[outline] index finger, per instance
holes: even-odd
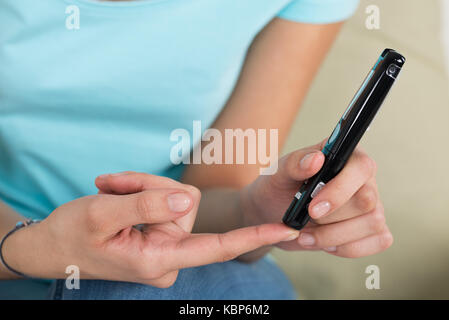
[[[161,188],[181,188],[185,185],[179,182],[169,178],[155,175],[130,171],[126,171],[121,173],[111,174],[107,174],[99,176],[95,179],[95,183],[98,189],[104,193],[115,194],[128,194],[135,193],[150,189]]]
[[[349,200],[375,173],[375,162],[364,153],[365,152],[357,151],[352,154],[347,163],[339,174],[325,185],[313,199],[310,203],[309,208],[310,216],[314,219],[322,218],[333,212],[339,208]]]
[[[173,253],[170,265],[176,269],[186,268],[209,264],[219,262],[223,262],[231,260],[241,255],[267,245],[271,245],[279,242],[292,240],[298,237],[299,231],[292,229],[281,223],[275,223],[273,224],[266,224],[238,229],[221,234],[193,234],[185,239],[181,240],[177,248]]]

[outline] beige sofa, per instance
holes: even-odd
[[[362,142],[363,146],[378,163],[378,182],[388,222],[395,239],[393,246],[381,254],[359,259],[338,258],[321,252],[298,252],[294,253],[275,250],[273,254],[295,285],[302,299],[398,299],[407,298],[438,299],[449,298],[449,107],[448,82],[443,61],[443,54],[439,38],[440,30],[439,2],[426,0],[373,0],[361,2],[357,13],[346,25],[322,68],[300,113],[286,147],[285,152],[317,142],[328,135],[365,76],[370,66],[385,47],[395,48],[407,57],[407,62],[400,78]],[[365,268],[369,265],[377,265],[380,269],[380,290],[368,290],[365,286]],[[376,4],[380,9],[380,30],[368,30],[365,26],[366,6]]]

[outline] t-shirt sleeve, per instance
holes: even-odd
[[[354,13],[358,6],[359,0],[293,0],[284,8],[278,13],[278,17],[289,20],[305,23],[319,24],[332,23],[344,20],[350,17]]]

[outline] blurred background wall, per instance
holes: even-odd
[[[378,183],[388,223],[395,238],[393,246],[382,254],[358,259],[347,259],[335,257],[322,252],[305,252],[293,253],[276,250],[274,255],[295,285],[302,299],[449,299],[449,83],[446,73],[441,35],[442,25],[442,4],[436,0],[362,0],[355,16],[347,22],[321,70],[297,119],[284,153],[315,143],[328,136],[369,70],[385,47],[394,48],[406,57],[407,61],[401,75],[362,142],[362,146],[378,163]],[[380,290],[368,290],[365,286],[365,268],[369,265],[377,265],[380,269]],[[364,24],[369,15],[366,10],[369,5],[377,5],[380,11],[380,29],[369,30]]]

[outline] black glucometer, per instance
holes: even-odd
[[[323,165],[319,172],[303,183],[283,217],[283,222],[290,227],[300,230],[307,224],[310,219],[308,212],[308,208],[311,201],[324,185],[336,176],[343,168],[345,164],[380,108],[384,100],[400,72],[405,62],[405,58],[394,50],[390,49],[385,49],[371,70],[347,108],[329,138],[322,151],[325,156],[325,160]]]

